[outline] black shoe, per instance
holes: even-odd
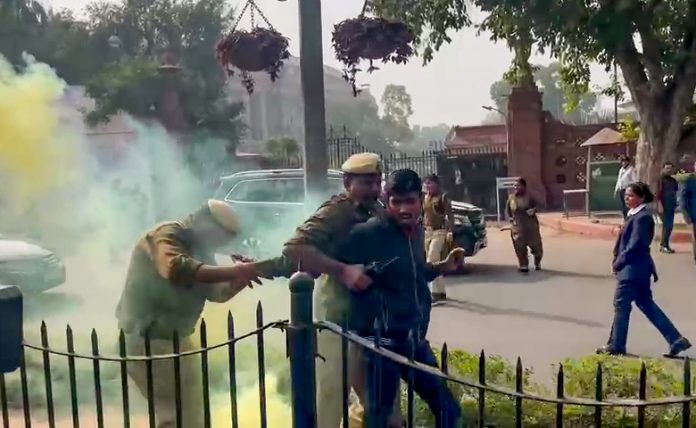
[[[669,254],[674,254],[675,252],[674,250],[669,247],[661,247],[659,251],[662,253]]]
[[[535,265],[535,270],[537,271],[541,271],[542,269],[540,264],[536,264],[538,265]]]
[[[692,347],[691,343],[686,338],[682,337],[670,345],[670,351],[664,356],[670,357],[674,357],[678,356],[681,352],[685,351]]]
[[[431,293],[432,302],[434,303],[438,303],[446,301],[447,299],[446,293]]]
[[[529,268],[527,267],[521,267],[517,269],[520,271],[518,272],[523,273],[529,273]]]
[[[613,348],[609,345],[606,345],[602,347],[597,349],[596,350],[596,354],[600,355],[604,355],[621,356],[626,354],[626,350],[618,350]]]

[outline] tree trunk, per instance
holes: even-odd
[[[640,135],[637,145],[635,164],[639,180],[648,184],[652,190],[656,192],[662,167],[666,161],[677,162],[679,157],[677,150],[681,137],[683,122],[683,115],[676,114],[663,107],[664,103],[657,101],[647,106],[643,106],[640,121]]]

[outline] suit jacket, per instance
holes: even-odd
[[[680,196],[683,215],[691,219],[692,223],[696,223],[696,173],[689,176],[683,184]]]
[[[614,258],[613,267],[619,281],[641,282],[650,281],[650,277],[657,272],[650,251],[650,246],[654,237],[654,229],[655,225],[651,211],[646,206],[637,213],[628,217],[614,247]]]

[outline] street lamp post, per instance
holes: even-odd
[[[301,77],[304,106],[304,130],[305,137],[304,148],[305,194],[308,200],[325,196],[328,188],[327,170],[328,166],[326,139],[324,78],[322,36],[321,7],[321,0],[299,0],[300,60]]]

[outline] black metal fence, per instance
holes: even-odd
[[[15,409],[9,405],[6,378],[17,374],[0,375],[0,407],[2,414],[2,428],[10,428],[16,412],[20,414],[21,424],[27,428],[38,425],[36,415],[31,412],[33,397],[30,393],[26,355],[30,352],[41,353],[45,383],[43,387],[47,425],[52,428],[58,426],[53,403],[55,392],[51,372],[58,364],[67,365],[72,427],[86,426],[81,418],[84,407],[80,407],[78,395],[86,392],[77,387],[75,368],[77,359],[91,362],[94,387],[94,403],[88,411],[96,411],[97,427],[105,427],[101,371],[104,364],[118,364],[124,428],[132,426],[131,399],[128,382],[130,364],[146,364],[147,426],[156,427],[156,414],[153,366],[158,361],[172,361],[175,393],[172,398],[177,428],[182,426],[182,390],[190,386],[182,384],[181,359],[199,355],[202,381],[202,414],[204,427],[211,427],[210,381],[208,354],[215,349],[226,349],[229,378],[230,419],[224,426],[239,427],[236,346],[241,340],[255,338],[258,370],[260,427],[267,428],[266,408],[265,355],[264,333],[271,329],[286,331],[288,356],[290,360],[290,399],[293,418],[284,425],[299,428],[316,428],[315,348],[317,330],[339,335],[341,340],[342,361],[338,362],[343,383],[342,410],[345,421],[348,417],[349,401],[348,360],[349,346],[356,346],[383,361],[391,361],[406,369],[406,426],[415,427],[414,373],[419,372],[442,379],[450,386],[458,385],[475,391],[476,420],[464,422],[464,426],[500,426],[490,424],[486,419],[499,409],[486,407],[491,393],[509,397],[514,404],[514,415],[504,426],[522,427],[525,420],[525,405],[531,402],[545,403],[555,407],[555,420],[551,425],[563,428],[565,411],[569,407],[589,408],[591,413],[581,426],[603,426],[603,415],[609,410],[620,408],[637,410],[637,427],[646,427],[646,409],[659,406],[679,406],[679,417],[668,426],[693,427],[691,405],[696,399],[692,394],[690,360],[683,361],[683,395],[661,398],[648,398],[648,373],[644,361],[637,381],[638,397],[609,397],[603,390],[605,373],[601,365],[597,365],[594,382],[595,394],[590,398],[576,398],[566,394],[563,366],[559,367],[554,395],[548,396],[524,392],[524,368],[521,360],[517,360],[513,388],[487,383],[487,357],[482,351],[478,363],[478,379],[467,379],[449,373],[449,355],[446,344],[441,349],[440,368],[428,366],[415,361],[412,352],[410,357],[397,354],[381,346],[379,340],[369,341],[333,323],[313,321],[312,296],[315,281],[306,274],[296,274],[290,281],[291,316],[289,321],[264,322],[260,303],[256,312],[256,329],[241,336],[235,335],[234,318],[229,314],[227,326],[227,341],[209,346],[205,321],[200,324],[200,349],[182,351],[179,346],[181,339],[174,335],[170,354],[152,354],[148,338],[144,339],[144,355],[128,356],[123,332],[119,337],[119,356],[105,356],[100,353],[100,345],[96,332],[91,335],[92,353],[76,354],[71,329],[66,332],[67,351],[58,351],[50,347],[47,328],[44,323],[41,328],[41,345],[24,343],[22,364],[19,370],[21,381],[21,406]],[[550,426],[529,424],[525,426]]]

